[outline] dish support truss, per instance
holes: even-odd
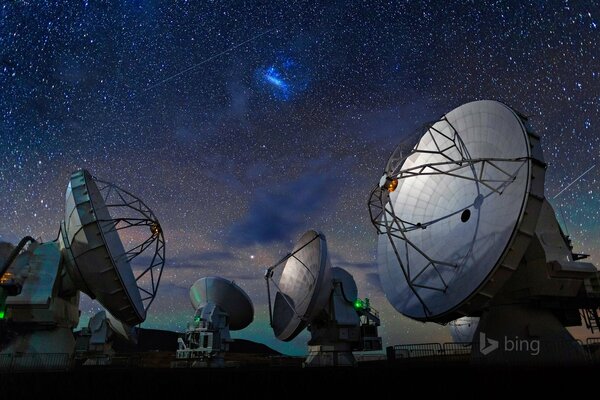
[[[101,180],[93,177],[106,203],[111,219],[98,221],[105,231],[118,231],[126,251],[119,257],[125,257],[127,262],[132,266],[137,286],[146,312],[156,297],[165,262],[165,241],[162,229],[158,220],[150,208],[138,197],[112,183]],[[147,231],[141,229],[147,227]]]

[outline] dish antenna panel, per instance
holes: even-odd
[[[460,106],[424,128],[415,144],[409,148],[399,147],[392,153],[380,182],[372,192],[369,201],[371,219],[379,234],[378,257],[380,279],[388,301],[401,313],[416,320],[446,323],[465,316],[481,317],[477,331],[493,338],[516,337],[523,339],[544,339],[541,343],[574,341],[564,327],[579,323],[579,308],[599,307],[596,294],[585,291],[585,280],[598,280],[596,269],[592,264],[577,261],[586,256],[573,253],[568,239],[559,228],[553,209],[544,197],[545,165],[538,137],[530,128],[526,117],[507,106],[495,101],[477,101]],[[520,357],[524,354],[496,352],[486,358]],[[573,353],[573,349],[563,345],[564,352],[547,350],[558,358]]]
[[[189,295],[192,305],[196,311],[193,323],[188,326],[184,339],[179,339],[179,349],[176,355],[179,360],[193,360],[193,367],[221,367],[225,366],[224,353],[228,351],[231,342],[230,331],[245,329],[254,319],[254,310],[252,302],[246,293],[232,281],[219,277],[205,277],[196,281],[190,289]]]
[[[474,335],[478,325],[479,321],[479,317],[463,317],[449,323],[448,325],[450,329],[451,337],[455,343],[470,343],[473,341]]]
[[[1,353],[73,353],[74,345],[72,330],[79,322],[79,293],[83,292],[99,302],[129,332],[130,327],[144,321],[149,307],[156,295],[165,260],[165,242],[160,224],[151,210],[137,197],[115,185],[92,177],[87,170],[79,170],[72,174],[66,192],[65,218],[56,241],[43,243],[26,236],[4,261],[0,286],[14,294],[6,299],[3,330],[21,332],[16,338],[2,344]]]
[[[356,285],[351,275],[342,268],[331,268],[325,235],[309,229],[298,241],[292,252],[266,271],[267,288],[271,326],[276,337],[283,341],[290,341],[306,328],[312,333],[309,343],[309,354],[305,366],[346,366],[356,364],[352,350],[381,350],[381,339],[376,332],[380,322],[377,312],[371,309],[368,299],[364,302],[359,299]],[[278,284],[274,280],[274,271],[284,265]],[[274,303],[271,304],[270,282],[277,288]]]

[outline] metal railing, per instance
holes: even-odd
[[[591,338],[587,338],[586,341],[586,345],[589,346],[600,346],[600,338],[598,337],[595,337]]]
[[[575,364],[600,364],[600,338],[588,338],[584,343],[580,340],[571,340],[550,342],[546,341],[538,341],[536,347],[507,349],[496,353],[492,351],[484,353],[478,349],[473,349],[473,343],[436,343],[406,344],[390,346],[386,349],[387,359],[402,362],[459,362],[496,365],[501,364],[511,365],[516,364],[547,365],[568,363]],[[512,343],[513,347],[519,344]]]
[[[472,350],[472,343],[468,342],[449,342],[443,344],[443,352],[444,356],[448,361],[452,361],[456,362],[465,361],[469,360]]]
[[[0,354],[0,372],[16,372],[56,370],[67,370],[71,368],[73,364],[73,360],[70,354],[66,353],[39,353],[35,354]]]
[[[358,362],[381,361],[386,360],[386,355],[383,353],[378,352],[366,353],[354,352],[354,356],[357,362]]]
[[[0,372],[7,371],[9,370],[12,363],[12,355],[10,354],[0,354]]]
[[[394,351],[394,355],[396,359],[404,359],[427,358],[436,358],[444,355],[444,351],[441,343],[423,343],[421,344],[406,344],[393,346]]]
[[[479,351],[474,351],[472,343],[455,343],[438,343],[404,344],[387,347],[387,359],[402,362],[445,362],[454,363],[459,362],[484,364],[519,364],[523,362],[523,357],[516,356],[512,357],[510,352],[503,352],[503,358],[484,355]],[[535,355],[527,360],[526,364],[537,365],[544,365],[556,363],[600,364],[600,337],[587,338],[584,344],[581,340],[553,342],[540,342],[539,352],[540,358]],[[38,354],[0,354],[0,373],[39,371],[47,371],[68,370],[75,367],[85,367],[84,363],[77,363],[69,353],[40,353]],[[133,368],[142,368],[146,366],[140,354],[124,354],[110,357],[108,362],[93,362],[100,359],[88,358],[88,365]],[[375,361],[384,356],[380,355],[370,357],[369,355],[355,354],[356,361],[361,362]],[[174,360],[188,367],[199,359],[188,359],[186,360]],[[302,358],[298,358],[292,365],[299,365]],[[269,365],[277,365],[277,358],[274,359]],[[565,353],[573,357],[564,357]]]

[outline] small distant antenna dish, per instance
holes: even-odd
[[[379,234],[378,257],[380,279],[387,298],[397,311],[416,320],[444,323],[466,316],[479,317],[478,331],[492,337],[530,337],[534,331],[547,342],[573,340],[563,326],[580,320],[579,309],[599,306],[598,295],[590,291],[595,285],[584,285],[585,279],[598,281],[598,275],[592,263],[575,262],[583,256],[572,253],[569,240],[560,229],[553,210],[544,197],[545,166],[538,135],[531,130],[526,117],[502,103],[484,100],[461,105],[426,127],[411,150],[393,153],[377,186],[372,192],[369,201],[371,219]],[[497,351],[485,360],[497,357],[520,357]]]
[[[292,252],[266,271],[267,287],[271,325],[277,338],[284,341],[291,341],[307,326],[312,337],[309,343],[309,356],[305,364],[309,366],[354,365],[353,350],[381,350],[381,340],[376,333],[379,320],[377,312],[371,308],[369,302],[358,299],[357,287],[351,275],[341,268],[332,268],[329,260],[325,235],[310,229],[298,240]],[[278,289],[272,309],[271,307],[270,283]],[[284,265],[278,284],[274,280],[274,270]]]
[[[475,317],[463,317],[449,323],[448,325],[450,329],[451,336],[454,342],[461,343],[471,343],[473,340],[475,332],[477,328],[479,322],[479,318]]]
[[[254,313],[253,305],[251,300],[244,290],[234,282],[221,277],[206,277],[200,279],[194,283],[189,292],[190,300],[193,307],[197,310],[204,309],[207,305],[212,304],[217,306],[227,313],[229,330],[234,331],[244,329],[253,321]]]
[[[2,349],[2,353],[73,353],[75,344],[72,331],[79,321],[79,296],[80,290],[96,300],[109,312],[109,321],[104,317],[97,317],[128,338],[133,326],[145,320],[148,308],[156,296],[165,260],[165,242],[160,224],[153,213],[140,199],[118,186],[95,178],[86,169],[72,173],[66,192],[65,216],[57,241],[41,243],[30,237],[23,238],[5,261],[0,278],[0,286],[13,294],[6,299],[6,306],[1,315],[8,323],[6,327],[20,333]]]
[[[178,360],[192,361],[192,367],[221,367],[225,366],[224,353],[228,351],[231,340],[229,331],[245,329],[254,319],[254,310],[252,302],[246,293],[232,281],[219,277],[204,277],[195,282],[191,288],[189,294],[192,305],[196,311],[193,323],[189,325],[185,335],[185,339],[179,341],[180,347],[176,355]]]

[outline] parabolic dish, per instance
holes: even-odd
[[[479,317],[462,317],[448,324],[453,341],[457,343],[468,343],[472,342],[479,323]]]
[[[378,258],[380,279],[388,300],[400,312],[414,319],[446,322],[469,312],[468,302],[477,292],[489,300],[500,288],[484,285],[501,265],[512,272],[518,265],[512,265],[518,257],[507,260],[507,256],[512,250],[515,256],[524,251],[523,243],[514,243],[530,197],[532,159],[530,138],[522,117],[506,105],[495,101],[476,101],[458,107],[428,127],[412,151],[388,164],[388,169],[379,186],[373,193],[369,204],[374,222],[379,231]],[[385,210],[375,217],[373,211],[374,198],[379,199]]]
[[[273,318],[272,325],[275,336],[279,339],[285,341],[291,340],[303,330],[314,316],[324,309],[330,294],[330,288],[323,287],[324,283],[330,281],[330,267],[325,236],[313,230],[310,230],[303,234],[294,247],[292,254],[287,260],[278,285],[279,290],[276,295],[273,308]]]
[[[190,289],[189,294],[192,305],[196,310],[203,307],[208,303],[211,302],[218,306],[229,315],[229,330],[239,330],[245,328],[253,321],[254,315],[254,310],[252,302],[244,290],[232,281],[219,277],[205,277],[196,281]]]
[[[127,192],[111,184],[103,182],[106,196],[116,196],[118,201],[107,203],[95,179],[85,170],[79,170],[72,174],[66,193],[65,219],[61,228],[61,235],[68,267],[67,271],[79,289],[98,301],[118,320],[129,325],[135,325],[145,320],[147,308],[154,299],[164,264],[164,239],[158,222],[143,202]],[[124,233],[124,229],[144,227],[146,240],[129,250],[125,250],[119,232]],[[148,267],[135,277],[131,261],[147,249],[154,251]],[[134,218],[113,218],[108,208],[118,211],[124,209],[135,214]],[[149,286],[145,289],[143,281],[149,281]]]

